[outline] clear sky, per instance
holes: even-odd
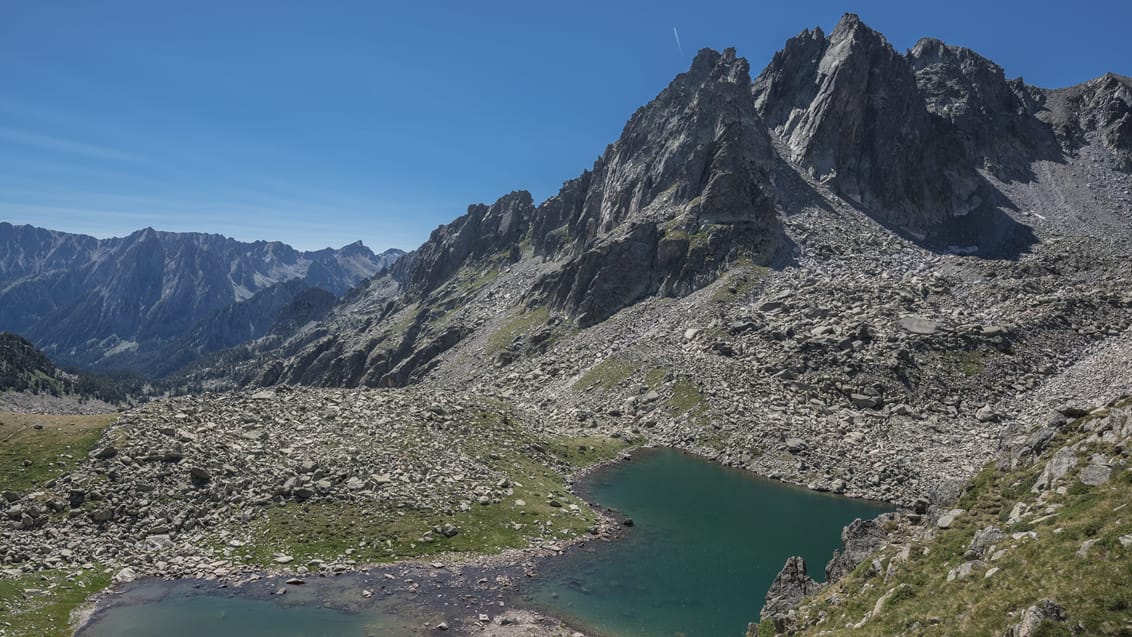
[[[811,26],[831,29],[844,11],[855,11],[903,52],[923,35],[970,47],[1035,85],[1053,87],[1075,84],[1109,71],[1132,75],[1132,0],[1075,2],[872,1],[853,4],[827,1],[599,2],[450,2],[308,1],[11,1],[0,3],[0,220],[102,236],[119,236],[149,225],[161,230],[217,232],[245,240],[281,240],[306,250],[361,240],[374,249],[417,247],[437,225],[462,214],[470,202],[490,202],[508,191],[527,188],[539,202],[591,164],[634,112],[687,67],[698,48],[735,46],[757,73],[786,39]]]

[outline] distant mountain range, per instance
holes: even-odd
[[[289,302],[322,289],[322,296],[337,296],[392,265],[403,253],[397,249],[375,254],[359,242],[336,249],[302,252],[280,242],[241,242],[215,234],[161,232],[148,228],[121,238],[104,239],[0,222],[0,328],[29,338],[57,363],[101,370],[130,369],[152,375],[211,351],[264,335]]]

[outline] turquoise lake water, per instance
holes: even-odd
[[[617,464],[587,480],[582,488],[587,499],[633,519],[634,525],[623,538],[612,542],[591,542],[543,566],[527,593],[536,605],[608,637],[742,637],[749,621],[756,621],[768,588],[789,555],[803,555],[814,579],[823,580],[824,565],[840,545],[841,528],[857,518],[871,518],[892,508],[886,505],[819,493],[763,479],[669,449],[641,451],[632,461]]]
[[[632,460],[604,468],[579,486],[587,500],[614,509],[635,521],[624,537],[611,542],[593,541],[540,563],[538,576],[524,583],[520,599],[511,599],[507,605],[533,605],[602,637],[742,637],[748,622],[757,619],[766,591],[789,555],[803,555],[816,580],[839,543],[841,529],[857,517],[871,518],[891,507],[819,493],[763,479],[669,449],[639,451]],[[254,591],[227,589],[198,590],[197,582],[141,582],[118,593],[113,604],[78,634],[82,637],[397,637],[437,634],[423,623],[468,615],[460,602],[461,590],[436,589],[424,606],[397,596],[361,600],[359,590],[376,585],[348,576],[336,578],[316,578],[277,597],[268,594],[277,584],[253,583]]]

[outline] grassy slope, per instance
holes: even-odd
[[[0,491],[28,492],[68,472],[86,458],[87,452],[116,415],[68,416],[4,413],[0,413]],[[70,571],[54,570],[22,575],[16,578],[0,578],[0,637],[62,637],[71,634],[70,615],[88,596],[104,589],[109,583],[108,575],[96,566],[88,570]]]
[[[507,428],[515,443],[506,448],[468,450],[489,460],[489,464],[508,477],[513,495],[484,505],[473,500],[468,508],[451,511],[379,507],[357,507],[335,502],[292,503],[270,509],[265,517],[256,521],[252,543],[238,547],[217,546],[229,558],[252,565],[271,566],[274,555],[281,552],[294,558],[294,565],[303,565],[312,560],[333,561],[344,557],[360,563],[377,563],[454,553],[485,554],[529,546],[532,542],[565,540],[582,535],[597,523],[597,515],[580,499],[568,492],[564,472],[532,461],[522,449],[527,445],[537,446],[575,470],[614,456],[631,443],[608,438],[576,438],[536,439],[514,423],[506,423],[484,414],[480,426]],[[458,528],[458,534],[447,538],[442,530],[449,525]]]
[[[1046,623],[1040,635],[1066,635],[1079,622],[1082,635],[1132,635],[1132,546],[1124,547],[1118,538],[1132,533],[1132,470],[1116,467],[1109,483],[1089,488],[1076,478],[1087,457],[1095,453],[1119,455],[1110,443],[1088,442],[1078,454],[1081,463],[1058,484],[1066,487],[1062,493],[1052,492],[1042,504],[1030,488],[1058,446],[1078,443],[1090,436],[1079,429],[1085,418],[1069,427],[1033,467],[1005,472],[990,465],[974,478],[956,506],[967,510],[950,529],[936,531],[934,537],[913,539],[885,548],[873,557],[881,568],[875,570],[868,561],[846,578],[799,609],[803,623],[818,622],[797,633],[807,635],[1000,635],[1027,607],[1044,598],[1053,599],[1064,607],[1071,620],[1062,624]],[[970,577],[947,580],[948,572],[962,564],[974,533],[989,526],[996,526],[1008,535],[996,548],[1006,550],[1000,557],[977,566]],[[1034,514],[1012,525],[1007,521],[1016,502],[1028,503]],[[1086,540],[1098,540],[1084,558],[1077,554]],[[765,621],[758,634],[774,634]],[[874,610],[883,596],[880,612]]]
[[[24,575],[14,579],[0,579],[0,637],[66,637],[72,634],[71,613],[91,595],[103,590],[109,585],[110,577],[103,571],[97,568],[83,571],[66,571],[54,570]]]
[[[116,418],[116,413],[88,416],[23,414],[0,412],[0,490],[9,490],[21,493],[40,487],[46,482],[70,471],[85,458],[88,451],[108,425]]]

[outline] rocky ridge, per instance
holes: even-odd
[[[632,118],[621,137],[588,171],[538,207],[521,191],[439,228],[420,250],[351,295],[323,321],[242,349],[223,365],[184,379],[206,387],[282,384],[396,386],[413,383],[456,389],[501,389],[515,404],[543,413],[547,432],[616,432],[697,451],[722,462],[821,489],[909,504],[922,496],[945,501],[990,455],[1000,433],[1018,422],[1014,412],[1077,361],[1088,348],[1126,331],[1132,299],[1119,290],[1129,276],[1132,175],[1117,169],[1118,157],[1097,123],[1118,127],[1123,100],[1119,80],[1094,82],[1093,111],[1064,108],[1085,89],[1045,90],[1004,78],[1001,68],[968,50],[925,39],[904,56],[851,14],[828,37],[818,29],[793,38],[754,82],[735,53],[700,52],[691,68]],[[905,169],[937,168],[886,181],[866,198],[872,177],[888,170],[868,158],[888,152],[890,139],[945,155],[900,160]],[[969,179],[978,181],[978,209],[959,214]],[[846,139],[836,138],[835,121],[869,121]],[[763,248],[735,250],[749,240],[777,245],[774,259]],[[827,179],[818,162],[837,172],[838,180]],[[766,228],[734,244],[750,228]],[[708,193],[714,182],[729,196]]]

